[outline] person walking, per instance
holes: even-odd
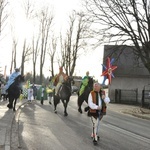
[[[37,96],[37,88],[33,82],[32,88],[33,90],[33,99],[35,100]]]
[[[34,88],[30,87],[28,89],[28,102],[31,102],[33,99],[33,89]]]
[[[47,93],[46,88],[43,83],[42,85],[39,89],[37,95],[37,99],[40,100],[41,105],[45,104],[44,103],[44,100],[48,99],[47,98]]]
[[[90,93],[88,97],[88,104],[90,108],[89,111],[90,117],[91,115],[92,129],[92,133],[91,137],[93,138],[93,143],[96,144],[97,144],[97,140],[99,139],[98,133],[99,123],[103,116],[104,115],[106,115],[106,104],[110,102],[110,98],[105,96],[105,94],[103,90],[102,92],[101,85],[98,83],[94,83],[93,88],[93,89]]]
[[[48,92],[48,98],[50,106],[52,103],[51,101],[53,97],[54,86],[53,81],[53,77],[50,77],[49,81]]]
[[[1,98],[3,101],[7,100],[6,94],[5,85],[3,82],[1,85]]]

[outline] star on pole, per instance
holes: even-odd
[[[110,62],[110,58],[108,56],[106,62],[107,66],[106,68],[106,66],[102,64],[104,71],[103,71],[101,76],[104,76],[104,80],[103,83],[104,85],[105,80],[108,79],[109,83],[110,85],[111,83],[112,76],[114,79],[113,71],[118,67],[116,66],[112,66],[112,64],[114,60],[113,58]]]

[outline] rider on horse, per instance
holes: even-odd
[[[86,75],[82,80],[80,87],[79,94],[79,96],[83,94],[81,93],[83,93],[85,89],[88,84],[89,78],[89,70],[88,72],[87,70]]]
[[[10,75],[9,79],[6,84],[5,88],[6,92],[10,86],[15,80],[20,74],[21,76],[20,69],[19,68],[15,68],[15,71]]]
[[[55,95],[58,95],[59,90],[62,84],[66,79],[67,81],[68,76],[63,72],[63,67],[60,67],[59,69],[59,73],[56,77],[54,83],[55,87],[56,85],[55,90]]]

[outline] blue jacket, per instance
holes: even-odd
[[[9,79],[6,84],[5,89],[7,90],[10,86],[15,80],[15,78],[19,76],[21,73],[19,72],[14,72],[10,75]]]

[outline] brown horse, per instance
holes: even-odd
[[[60,88],[58,92],[58,95],[55,95],[54,93],[54,112],[57,113],[56,106],[57,108],[57,105],[60,101],[61,100],[63,104],[64,108],[64,116],[67,116],[68,115],[67,110],[67,106],[70,99],[72,89],[71,88],[72,82],[74,85],[74,81],[72,77],[68,77],[66,81],[63,82],[61,87]]]

